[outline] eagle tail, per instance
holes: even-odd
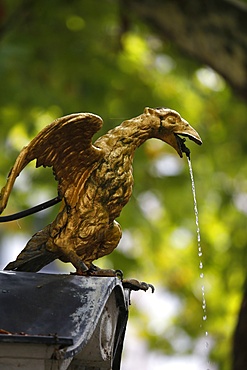
[[[27,244],[26,246],[17,257],[15,261],[9,263],[3,270],[10,270],[28,272],[37,272],[45,266],[55,260],[59,256],[55,253],[47,250],[46,245],[49,235],[50,224],[48,226],[34,235]]]

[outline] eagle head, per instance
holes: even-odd
[[[199,145],[202,145],[202,140],[197,132],[186,120],[182,118],[180,114],[174,110],[166,108],[154,108],[156,109],[146,107],[143,115],[147,117],[151,124],[151,131],[150,136],[159,139],[167,143],[171,146],[176,150],[180,157],[182,157],[184,151],[189,157],[189,150],[184,143],[185,139],[182,139],[180,136],[188,137],[191,141],[192,140]]]

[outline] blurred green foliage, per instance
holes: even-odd
[[[136,153],[134,164],[135,185],[132,198],[121,214],[119,221],[124,231],[123,241],[117,250],[110,256],[99,261],[99,265],[122,269],[127,277],[134,277],[151,282],[178,297],[181,304],[180,310],[167,325],[168,329],[157,335],[146,325],[141,324],[140,332],[149,342],[150,348],[168,353],[183,353],[183,348],[174,350],[171,339],[185,332],[192,344],[185,351],[192,352],[195,341],[203,335],[201,285],[205,285],[207,304],[207,319],[204,324],[212,340],[211,357],[221,370],[230,370],[231,338],[237,318],[246,271],[247,255],[246,215],[247,211],[247,165],[245,159],[247,152],[246,119],[247,109],[245,104],[236,99],[222,78],[206,67],[183,57],[170,42],[163,42],[143,24],[130,24],[126,31],[117,2],[88,0],[58,1],[44,0],[40,2],[14,0],[2,2],[0,12],[1,27],[0,40],[0,112],[1,120],[0,185],[4,186],[6,177],[19,151],[38,131],[57,117],[74,112],[92,112],[102,116],[105,122],[101,135],[127,118],[141,114],[145,106],[166,106],[179,111],[201,135],[204,145],[198,148],[193,142],[186,144],[190,147],[198,201],[204,279],[199,278],[200,273],[191,183],[186,158],[181,159],[165,144],[152,140],[144,144]],[[10,198],[6,214],[16,212],[56,195],[56,183],[49,169],[35,169],[35,165],[29,165],[18,180]],[[31,235],[52,220],[58,211],[58,207],[50,211],[15,222],[0,225],[2,244],[14,236]],[[148,320],[132,308],[133,316],[137,322]]]

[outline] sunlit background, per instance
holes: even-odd
[[[202,256],[198,255],[198,239],[189,169],[186,158],[180,158],[172,148],[157,140],[150,140],[136,151],[134,166],[135,183],[132,198],[118,219],[123,229],[123,237],[118,248],[111,255],[96,262],[100,267],[123,269],[125,277],[133,277],[155,284],[155,293],[133,292],[122,363],[122,370],[140,369],[145,370],[175,369],[204,370],[229,370],[233,335],[238,316],[246,270],[247,164],[243,159],[247,152],[246,129],[247,106],[236,98],[223,78],[210,68],[180,54],[173,44],[163,40],[144,24],[136,20],[123,29],[118,2],[112,1],[34,2],[30,4],[16,0],[11,6],[8,1],[2,1],[0,17],[6,26],[4,33],[0,35],[0,107],[1,119],[0,186],[4,186],[7,175],[19,152],[43,127],[62,115],[77,112],[93,112],[103,117],[105,123],[100,135],[127,119],[141,114],[145,106],[164,106],[177,110],[200,134],[204,143],[200,148],[192,142],[185,142],[191,151],[191,158],[195,181],[199,216]],[[52,198],[57,195],[57,184],[49,168],[35,168],[35,162],[25,168],[15,183],[5,214],[17,212]],[[59,205],[15,222],[0,224],[0,269],[15,258],[32,235],[53,220],[59,210]],[[71,265],[56,261],[41,272],[50,273],[68,273],[74,270]],[[8,21],[17,13],[16,22]],[[203,300],[205,295],[206,309]]]

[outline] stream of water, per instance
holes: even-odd
[[[198,250],[199,264],[200,277],[202,280],[201,288],[202,300],[202,311],[203,309],[202,318],[202,322],[201,326],[203,329],[203,324],[207,319],[207,306],[205,294],[205,287],[203,283],[204,276],[203,269],[203,263],[202,259],[203,257],[203,253],[201,245],[201,239],[199,223],[199,216],[197,204],[195,185],[191,161],[188,155],[187,157],[192,186],[192,190],[194,206],[195,220],[196,225],[197,241]],[[208,336],[208,332],[206,331],[204,332],[205,340],[205,347],[207,351],[207,358],[208,356],[209,349]],[[210,370],[209,366],[208,368],[207,366],[207,370]],[[209,365],[209,361],[208,364]]]

